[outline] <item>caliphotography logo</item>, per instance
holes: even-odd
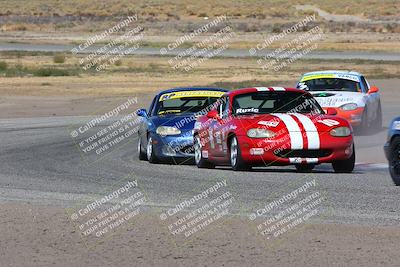
[[[123,102],[118,104],[96,112],[98,115],[92,116],[79,125],[72,125],[68,128],[70,137],[71,137],[85,162],[89,164],[95,162],[119,148],[137,141],[137,133],[142,119],[137,115],[138,105],[138,97],[133,96],[128,98]]]
[[[299,30],[305,31],[310,23],[315,22],[316,16],[315,14],[303,19],[292,26],[284,30],[280,33],[272,36],[259,43],[254,47],[249,49],[250,55],[255,56],[258,54],[264,54],[257,59],[257,63],[263,71],[273,71],[277,72],[288,66],[318,48],[318,42],[322,41],[323,35],[322,29],[318,26],[316,26],[304,32],[299,33]],[[271,45],[278,45],[278,48],[271,49]]]
[[[207,233],[218,230],[217,226],[223,224],[227,217],[236,209],[239,202],[229,183],[226,179],[215,179],[204,183],[200,186],[182,196],[179,196],[178,201],[171,206],[162,210],[159,216],[162,227],[168,234],[171,243],[175,245],[177,249],[181,249],[191,243],[197,238]]]
[[[120,232],[128,227],[131,227],[140,216],[148,199],[145,193],[139,184],[135,174],[133,173],[119,180],[107,189],[97,194],[91,194],[94,196],[81,200],[81,205],[78,205],[74,208],[67,208],[66,211],[72,227],[75,228],[77,238],[81,239],[88,249],[92,249],[97,245],[112,237],[114,238]]]
[[[321,222],[325,218],[331,216],[332,210],[328,193],[319,183],[318,174],[310,174],[295,179],[282,188],[277,189],[273,194],[269,195],[252,210],[248,216],[249,222],[254,228],[257,244],[264,245],[269,248],[276,246],[282,246],[286,242],[290,242],[290,239],[311,224]]]

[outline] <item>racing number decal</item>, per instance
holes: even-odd
[[[341,124],[337,121],[332,119],[325,119],[317,121],[319,122],[326,125],[326,126],[330,127],[335,126]]]

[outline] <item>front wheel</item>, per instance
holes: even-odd
[[[333,162],[332,165],[333,168],[336,173],[350,173],[354,170],[355,164],[355,153],[354,144],[352,148],[352,153],[351,157],[345,160],[341,160]]]
[[[207,159],[203,158],[202,151],[201,147],[202,149],[201,141],[199,136],[195,136],[194,140],[195,158],[195,162],[198,168],[215,168],[215,165],[209,162]]]
[[[147,148],[146,150],[147,154],[147,158],[150,163],[158,163],[159,161],[159,160],[155,154],[154,151],[154,147],[152,137],[149,136],[147,144]]]
[[[229,148],[230,146],[230,160],[231,166],[234,171],[246,170],[250,170],[251,168],[251,166],[247,165],[242,159],[240,147],[237,139],[235,135],[234,137],[231,138]]]
[[[389,170],[393,181],[396,186],[400,186],[400,137],[395,137],[391,143],[390,148],[390,149]]]
[[[147,160],[147,156],[146,152],[143,152],[143,149],[141,140],[141,136],[139,134],[138,143],[138,148],[137,148],[138,150],[139,160]]]

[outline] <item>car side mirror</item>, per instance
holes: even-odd
[[[371,86],[368,92],[368,94],[371,94],[379,92],[379,88],[375,86]]]
[[[337,110],[333,108],[327,108],[326,113],[328,115],[337,115]]]
[[[212,110],[208,112],[206,116],[207,116],[207,118],[215,119],[219,119],[219,115],[217,110]]]
[[[147,113],[146,109],[138,109],[136,113],[138,116],[143,117],[147,117],[148,116]]]

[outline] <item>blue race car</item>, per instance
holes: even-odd
[[[389,162],[389,170],[393,181],[395,185],[400,186],[400,116],[392,121],[389,130],[388,135],[387,142],[384,147],[386,157]]]
[[[166,160],[173,160],[176,164],[176,160],[194,159],[193,137],[192,133],[197,116],[207,113],[217,101],[227,90],[216,88],[176,88],[163,91],[156,95],[153,100],[148,111],[144,109],[138,110],[137,115],[143,117],[142,121],[139,127],[138,152],[140,160],[147,160],[151,163],[156,163]]]

